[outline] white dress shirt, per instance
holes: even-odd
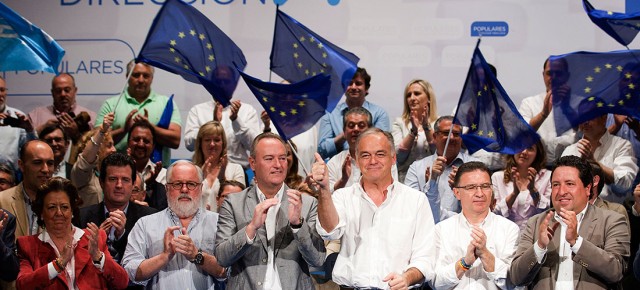
[[[413,267],[417,268],[428,280],[432,279],[434,273],[430,259],[434,250],[432,241],[429,237],[434,227],[434,222],[430,207],[424,194],[396,181],[387,188],[387,197],[379,207],[368,197],[360,183],[335,191],[332,197],[339,219],[338,225],[330,232],[325,231],[319,221],[315,224],[317,231],[324,240],[341,240],[341,247],[333,271],[332,279],[336,284],[353,287],[368,287],[388,289],[388,283],[382,280],[392,272],[400,274]]]
[[[434,236],[436,261],[436,277],[432,285],[437,289],[507,289],[507,274],[516,249],[519,232],[519,227],[511,221],[490,211],[480,226],[487,236],[486,247],[495,257],[494,272],[486,272],[480,259],[476,259],[469,270],[458,280],[455,267],[459,260],[464,257],[471,239],[472,226],[461,212],[450,218],[442,221],[435,226]]]
[[[633,183],[638,171],[638,167],[633,150],[629,141],[605,131],[605,133],[599,140],[601,145],[597,147],[593,154],[595,160],[612,169],[613,170],[614,180],[612,184],[606,184],[599,196],[605,200],[622,204],[627,197],[631,196],[633,189]],[[566,148],[562,156],[572,155],[582,157],[577,147],[577,142]]]
[[[575,132],[572,130],[567,131],[560,136],[557,135],[555,125],[553,110],[540,126],[537,131],[541,138],[545,146],[547,155],[547,164],[550,165],[559,157],[567,146],[575,142]],[[523,118],[527,123],[542,111],[546,94],[546,92],[523,99],[521,104],[518,110],[521,114]]]
[[[574,261],[572,259],[572,253],[577,254],[582,244],[583,238],[579,236],[578,237],[573,247],[566,241],[566,237],[567,225],[562,220],[557,212],[553,215],[555,220],[560,223],[560,245],[558,245],[558,251],[560,263],[559,265],[557,278],[555,286],[555,289],[562,290],[567,289],[574,289],[573,272]],[[538,241],[536,240],[534,244],[534,251],[538,263],[541,265],[547,252],[547,248],[543,249],[538,246]],[[589,205],[587,204],[583,210],[575,216],[578,222],[576,232],[579,232],[582,221]]]
[[[269,208],[267,212],[267,216],[265,222],[265,227],[267,235],[267,252],[268,258],[267,263],[268,265],[266,271],[265,278],[263,282],[263,290],[282,290],[281,282],[280,281],[278,271],[275,264],[275,235],[277,214],[280,208],[282,199],[284,195],[284,187],[283,185],[274,197],[279,201],[276,205]],[[261,203],[267,199],[267,198],[257,185],[256,187],[257,195]],[[254,235],[254,240],[250,240],[251,244],[255,239]]]
[[[253,139],[262,132],[263,125],[255,109],[252,105],[243,102],[239,110],[235,121],[231,121],[229,117],[230,113],[230,106],[226,107],[222,111],[221,123],[225,131],[227,142],[227,155],[229,161],[240,165],[245,169],[249,169],[248,154]],[[187,116],[184,134],[185,147],[190,151],[194,151],[197,134],[201,126],[207,122],[212,121],[215,107],[214,100],[199,104],[191,108]]]

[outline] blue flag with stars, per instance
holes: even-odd
[[[166,0],[153,22],[145,42],[138,56],[137,60],[182,76],[185,80],[203,85],[213,98],[225,106],[229,104],[239,79],[236,68],[243,70],[246,65],[246,60],[240,48],[223,32],[205,16],[195,8],[178,0]]]
[[[454,122],[463,126],[468,127],[468,131],[462,135],[463,141],[469,152],[473,153],[481,149],[491,152],[497,152],[505,154],[516,154],[533,145],[541,138],[522,117],[491,70],[478,47],[476,46],[469,71],[457,108]]]
[[[160,119],[156,125],[161,128],[168,129],[170,124],[171,118],[173,113],[174,107],[173,99],[174,95],[172,94],[169,98],[160,118]],[[153,149],[150,159],[153,163],[163,160],[162,156],[163,146],[156,142]]]
[[[15,12],[4,4],[0,2],[0,71],[38,70],[58,74],[58,67],[65,53],[65,51],[46,33]]]
[[[584,8],[592,22],[598,26],[610,36],[622,45],[626,46],[634,40],[640,29],[640,12],[628,14],[616,12],[595,9],[591,3],[587,0],[583,0],[583,4]]]
[[[549,57],[550,66],[554,71],[552,75],[551,83],[554,117],[556,131],[560,134],[584,122],[608,113],[624,115],[640,118],[640,50],[625,50],[604,53],[584,52],[576,52],[558,56]]]
[[[291,83],[298,82],[318,74],[325,74],[330,75],[332,84],[327,107],[327,111],[331,112],[338,104],[356,71],[359,58],[353,54],[329,42],[280,10],[277,10],[273,44],[270,58],[271,62],[270,68],[274,72]]]
[[[245,82],[254,94],[269,116],[271,121],[282,138],[288,140],[299,134],[304,132],[311,128],[322,116],[326,114],[327,98],[330,92],[331,86],[331,81],[330,76],[322,73],[299,82],[291,84],[280,84],[261,81],[242,72],[240,73]]]

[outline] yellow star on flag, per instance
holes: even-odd
[[[175,53],[175,49],[174,48],[170,48],[169,50],[171,53]]]
[[[322,43],[318,43],[317,46],[319,49],[322,49],[323,47]]]
[[[300,37],[300,42],[303,42],[307,39],[303,36]]]
[[[591,101],[592,101],[596,98],[593,96],[590,97],[586,100]]]
[[[211,43],[207,43],[206,48],[207,46],[207,49],[211,50],[213,46],[212,45]]]
[[[478,133],[479,136],[483,136],[484,134],[483,130],[479,130]]]
[[[196,35],[196,31],[192,29],[191,31],[190,29],[190,35],[195,36]]]
[[[597,67],[594,68],[594,72],[596,73],[600,73],[601,69],[601,68],[597,66]]]
[[[268,98],[266,97],[264,97],[262,98],[264,102],[268,102]]]
[[[605,63],[605,68],[610,69],[612,68],[612,65],[608,63],[606,65]]]
[[[298,64],[299,69],[300,68],[304,67],[303,66],[303,65],[300,61]]]
[[[293,56],[294,58],[298,58],[299,56],[299,55],[297,52],[293,54]]]
[[[298,48],[298,44],[297,43],[293,43],[293,46],[294,48]]]
[[[296,115],[297,114],[297,110],[295,109],[291,109],[290,112],[292,115]]]
[[[181,61],[182,60],[178,57],[175,57],[174,60],[176,63],[180,63]]]
[[[635,89],[635,85],[632,83],[631,83],[628,85],[629,89]]]
[[[472,124],[471,126],[472,130],[476,130],[477,128],[477,124],[473,123]]]
[[[617,70],[621,72],[623,69],[624,68],[620,65],[619,64],[616,68]]]
[[[584,90],[585,93],[590,93],[591,92],[591,88],[590,87],[586,87]]]
[[[176,41],[174,40],[170,40],[170,44],[171,46],[175,46],[176,45]]]
[[[486,135],[491,138],[494,136],[494,132],[492,131],[491,131]]]
[[[287,116],[286,112],[282,111],[280,111],[280,116],[282,117],[286,117]]]
[[[598,106],[596,107],[603,107],[604,103],[600,102],[599,101],[596,105]]]
[[[204,40],[206,38],[205,34],[201,34],[203,33],[199,34],[199,38],[200,40]]]
[[[178,35],[180,38],[184,38],[185,37],[185,33],[183,32],[179,32]]]
[[[270,110],[271,112],[275,112],[277,110],[272,106],[271,105]]]
[[[298,104],[299,107],[304,107],[306,105],[304,101],[299,101]]]
[[[210,72],[212,70],[210,66],[205,66],[205,70],[208,72]]]
[[[586,81],[588,82],[592,82],[593,81],[593,77],[592,76],[588,76],[587,78],[586,76]]]
[[[210,54],[208,58],[209,61],[214,61],[215,58],[213,54]]]

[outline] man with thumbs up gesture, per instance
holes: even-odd
[[[424,194],[400,183],[392,177],[392,167],[396,162],[396,158],[392,135],[377,128],[370,128],[360,134],[356,142],[355,160],[362,173],[360,181],[346,188],[337,189],[332,195],[329,185],[328,170],[318,153],[312,169],[311,187],[319,191],[318,200],[318,222],[315,227],[324,240],[341,240],[341,247],[332,274],[332,279],[343,289],[361,288],[382,289],[405,289],[422,283],[433,278],[434,273],[431,262],[434,256],[432,244],[428,241],[435,225],[429,204]]]

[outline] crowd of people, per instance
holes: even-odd
[[[367,101],[372,78],[364,68],[358,68],[345,92],[345,100],[301,137],[285,140],[272,131],[268,115],[235,98],[226,108],[214,100],[190,108],[184,130],[178,107],[174,103],[169,125],[157,125],[170,98],[151,90],[155,69],[148,64],[131,62],[127,65],[128,85],[123,94],[106,100],[97,113],[76,103],[77,86],[72,75],[61,73],[52,79],[53,105],[36,108],[28,114],[7,105],[7,83],[0,77],[0,234],[0,289],[499,289],[636,289],[640,284],[640,256],[636,256],[640,237],[640,190],[638,168],[640,121],[615,114],[599,116],[557,136],[554,123],[552,99],[571,97],[570,89],[561,84],[569,77],[566,61],[545,61],[542,74],[547,92],[524,99],[519,109],[525,121],[540,134],[540,141],[516,154],[504,155],[483,151],[468,153],[462,138],[467,129],[457,125],[453,116],[438,113],[435,90],[427,80],[410,80],[403,92],[403,114],[392,121],[383,107]],[[182,143],[194,154],[191,160],[171,161],[171,151]],[[625,83],[640,80],[640,69],[624,67]]]

